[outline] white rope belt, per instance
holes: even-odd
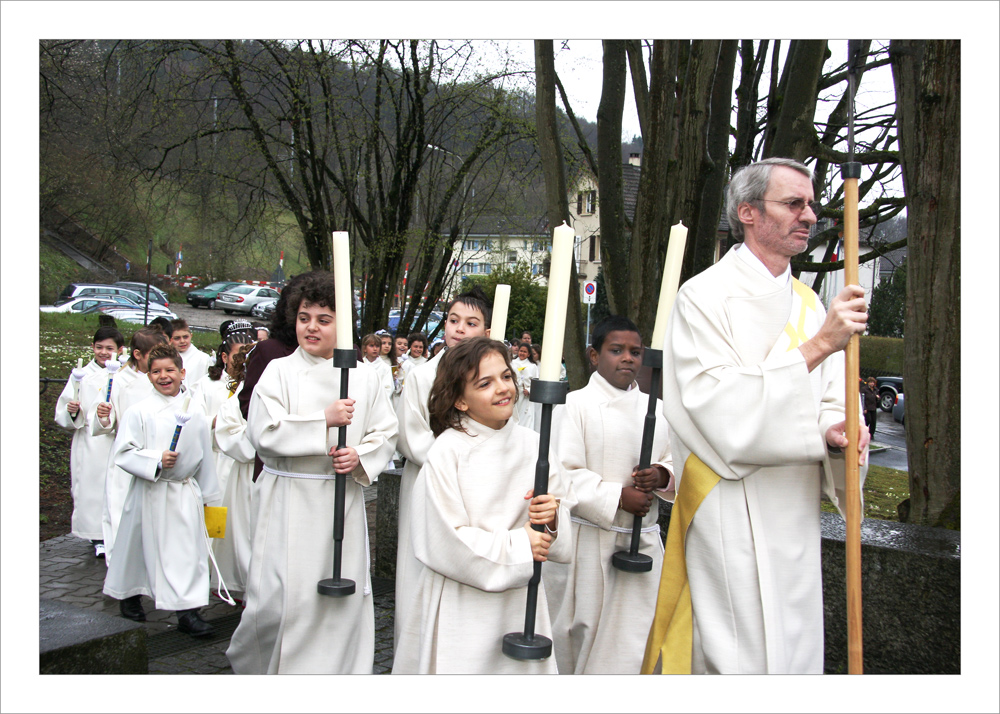
[[[334,480],[337,476],[334,474],[313,474],[290,472],[281,471],[273,468],[265,464],[263,467],[263,471],[279,476],[293,478],[320,480]]]
[[[600,527],[587,520],[577,516],[572,516],[571,520],[575,523],[585,526],[597,528]],[[640,529],[640,533],[659,532],[659,527],[658,522],[651,525]],[[631,533],[633,529],[631,527],[627,528],[613,525],[608,530],[619,533]]]
[[[337,475],[317,474],[310,474],[286,472],[274,469],[265,464],[262,470],[278,476],[293,478],[297,478],[319,480],[334,480]],[[370,546],[367,519],[367,517],[364,517],[365,548],[367,568],[366,569],[365,586],[363,590],[365,596],[370,595],[372,591],[369,579],[367,576],[371,569]]]

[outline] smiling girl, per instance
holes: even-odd
[[[411,533],[415,555],[425,565],[414,592],[414,625],[403,632],[395,654],[394,673],[556,673],[555,660],[518,661],[501,654],[503,634],[523,629],[527,587],[535,561],[553,560],[567,562],[572,549],[569,485],[552,457],[548,494],[533,496],[534,474],[538,451],[538,434],[515,423],[512,418],[519,388],[504,344],[484,337],[464,340],[444,353],[429,399],[430,424],[437,438],[414,485]],[[551,634],[543,583],[538,588],[537,633]],[[534,531],[531,524],[544,524],[544,532]]]

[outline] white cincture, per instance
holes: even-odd
[[[208,547],[209,556],[218,578],[219,586],[216,591],[217,596],[226,602],[231,606],[235,606],[236,602],[231,596],[222,576],[212,549],[211,539],[206,526],[204,533]],[[225,596],[221,593],[225,590]]]
[[[572,521],[581,525],[597,528],[598,526],[587,520],[577,516],[571,516]],[[613,525],[609,527],[611,531],[619,533],[632,533],[632,527],[627,528]],[[655,523],[640,530],[641,533],[658,532],[659,530],[659,523]]]

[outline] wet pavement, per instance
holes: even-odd
[[[239,621],[242,609],[238,604],[234,607],[219,599],[213,590],[208,606],[201,610],[202,616],[216,629],[212,635],[202,638],[194,638],[178,631],[175,613],[171,611],[156,610],[151,599],[142,597],[146,616],[149,674],[233,674],[225,653],[231,637]],[[39,560],[39,597],[58,601],[119,617],[119,601],[102,593],[106,571],[105,560],[96,558],[90,542],[65,534],[40,543]],[[373,674],[391,673],[393,650],[394,581],[372,577],[375,613],[376,649]],[[377,484],[365,489],[371,544],[375,545],[374,530]],[[371,559],[374,566],[376,554],[373,546]]]

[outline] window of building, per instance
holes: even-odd
[[[463,246],[463,250],[478,250],[480,247],[480,241],[468,239],[464,241]]]
[[[599,254],[597,248],[597,234],[591,235],[589,243],[589,262],[595,262],[598,258]]]
[[[531,265],[531,275],[538,275],[541,273],[542,265],[537,263]]]
[[[597,190],[590,190],[592,191],[579,192],[577,198],[577,215],[588,215],[596,212]]]
[[[492,268],[491,264],[487,263],[483,263],[479,264],[480,271],[478,271],[482,274],[490,274]]]

